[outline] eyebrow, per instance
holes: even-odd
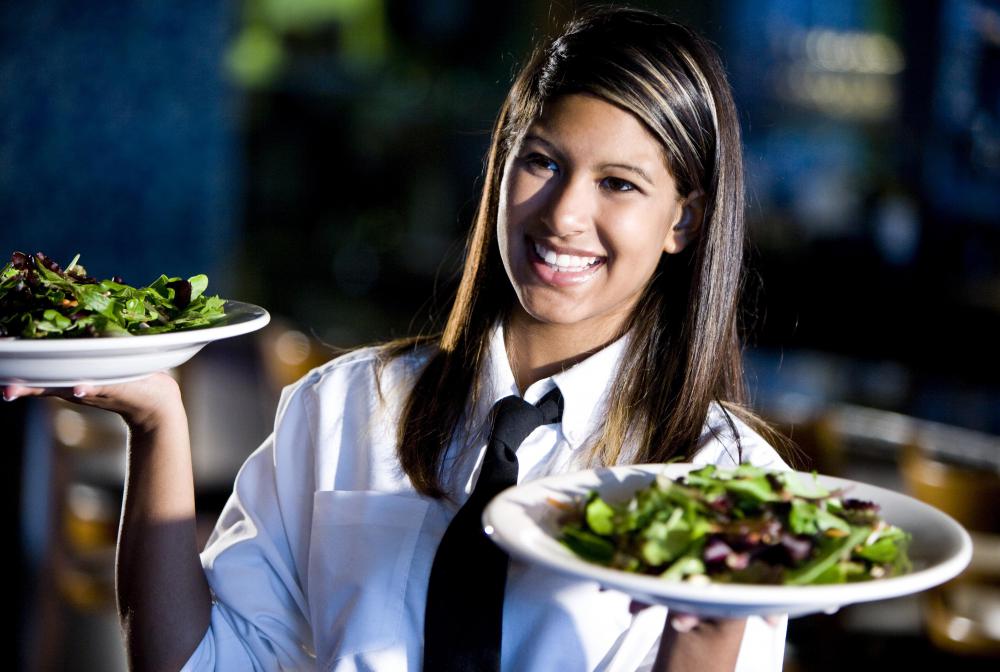
[[[555,152],[561,154],[556,146],[547,140],[537,135],[531,134],[526,134],[523,139],[521,143],[532,141],[542,144],[551,149]]]
[[[602,164],[597,168],[604,170],[611,168],[618,168],[635,174],[641,178],[651,186],[655,186],[655,184],[648,174],[644,170],[637,166],[625,163],[612,162]],[[555,153],[561,155],[563,154],[557,147],[547,140],[537,135],[532,134],[528,134],[524,136],[523,142],[533,141],[543,145],[549,148]]]
[[[622,169],[636,174],[650,185],[653,186],[654,184],[652,180],[647,174],[647,173],[640,168],[629,164],[617,163],[607,163],[600,166],[601,169],[614,168]]]

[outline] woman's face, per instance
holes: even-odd
[[[512,149],[505,166],[501,186],[498,219],[498,238],[502,260],[524,313],[514,316],[544,323],[581,326],[595,337],[609,339],[618,333],[652,275],[663,253],[678,253],[696,233],[702,199],[693,194],[687,199],[680,198],[664,160],[661,145],[632,114],[594,96],[576,93],[546,103],[544,114],[528,128]]]

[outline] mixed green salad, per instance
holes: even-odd
[[[792,472],[770,471],[747,465],[727,470],[708,465],[674,479],[662,475],[623,504],[608,503],[593,491],[575,507],[561,529],[561,542],[585,560],[621,570],[659,576],[667,580],[798,585],[853,582],[894,576],[911,570],[906,548],[911,535],[881,519],[877,503],[844,497],[844,492],[826,490],[815,476],[804,478]]]
[[[128,285],[118,276],[103,281],[90,277],[76,256],[65,269],[41,252],[31,255],[16,251],[0,273],[0,336],[35,339],[50,338],[117,336],[159,333],[208,326],[223,317],[225,301],[217,296],[205,296],[208,280],[204,274],[185,279],[162,275],[149,286],[139,288]]]

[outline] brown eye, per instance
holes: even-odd
[[[602,180],[601,185],[608,190],[618,192],[625,192],[636,191],[637,189],[636,185],[624,179],[609,176]]]
[[[550,158],[538,153],[531,153],[522,158],[521,160],[530,167],[552,172],[553,173],[558,173],[559,169],[558,164]]]

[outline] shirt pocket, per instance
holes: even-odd
[[[311,613],[317,657],[322,669],[333,659],[391,646],[399,637],[410,570],[417,542],[428,507],[428,501],[416,497],[370,491],[323,491],[315,493],[308,576]]]

